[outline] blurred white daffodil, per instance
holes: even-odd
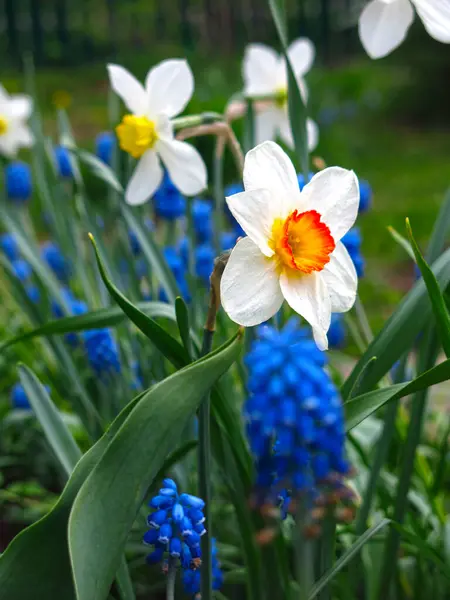
[[[444,43],[450,43],[450,0],[371,0],[364,9],[359,20],[359,33],[362,44],[370,57],[374,59],[381,58],[389,54],[403,42],[414,19],[414,7],[429,34],[435,39]]]
[[[286,62],[284,58],[271,48],[262,44],[252,44],[246,47],[243,64],[244,95],[249,98],[255,98],[267,96],[274,96],[276,100],[258,104],[255,117],[255,140],[256,144],[269,140],[274,140],[278,135],[285,144],[292,148],[294,144],[289,121],[287,101],[288,77]],[[303,78],[310,69],[314,60],[315,54],[314,46],[310,40],[305,38],[300,38],[291,43],[288,49],[288,55],[298,82],[305,103],[307,99],[307,89]],[[317,145],[319,133],[317,125],[312,119],[307,119],[308,150],[313,151]]]
[[[284,300],[312,326],[315,341],[320,349],[328,349],[327,335],[332,313],[348,311],[354,304],[357,287],[357,275],[351,258],[340,239],[352,226],[357,216],[359,200],[358,180],[354,172],[338,167],[330,167],[316,174],[300,193],[296,172],[290,159],[278,145],[272,142],[264,142],[246,154],[243,179],[245,191],[226,198],[230,210],[248,236],[238,241],[230,256],[221,280],[221,299],[223,307],[232,320],[243,326],[254,326],[267,320],[279,310]]]
[[[194,85],[193,75],[186,61],[176,59],[163,61],[148,72],[144,86],[123,67],[116,65],[107,65],[112,88],[121,97],[131,114],[126,114],[116,130],[121,148],[139,161],[126,189],[125,198],[130,205],[140,205],[150,198],[160,185],[163,177],[163,171],[160,161],[164,164],[174,185],[185,195],[194,195],[205,189],[207,182],[207,172],[202,157],[192,145],[175,139],[170,119],[182,112],[192,96]]]
[[[10,96],[0,84],[0,153],[10,158],[15,156],[20,147],[29,147],[33,145],[34,139],[30,129],[26,123],[31,114],[33,105],[32,100],[29,96],[19,94]]]

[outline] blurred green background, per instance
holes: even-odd
[[[411,261],[387,232],[389,224],[403,234],[405,217],[409,217],[418,242],[425,244],[450,180],[450,112],[450,47],[431,40],[417,18],[403,46],[386,59],[371,61],[363,52],[357,34],[357,20],[364,3],[358,0],[287,0],[291,40],[304,34],[313,40],[317,49],[316,64],[306,78],[310,89],[310,114],[320,125],[320,143],[314,154],[323,157],[328,165],[337,164],[355,170],[358,176],[369,181],[374,191],[373,210],[358,220],[364,237],[363,251],[367,260],[366,275],[361,285],[363,299],[376,328],[382,322],[411,284],[414,276]],[[276,36],[266,4],[257,0],[93,0],[1,0],[0,5],[0,79],[10,93],[23,89],[22,67],[24,56],[32,55],[37,71],[37,94],[48,134],[55,135],[54,102],[68,102],[68,112],[79,144],[92,149],[95,134],[112,126],[108,121],[106,62],[115,60],[143,79],[149,67],[163,58],[187,56],[197,81],[195,96],[189,106],[189,113],[204,110],[223,111],[230,96],[241,88],[241,62],[245,44],[256,41],[277,45]],[[207,140],[200,144],[206,156],[213,147]],[[227,179],[233,178],[231,161]]]

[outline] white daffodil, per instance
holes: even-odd
[[[248,236],[238,241],[230,256],[221,281],[221,299],[223,307],[232,320],[243,326],[254,326],[267,320],[279,310],[284,300],[312,326],[315,342],[321,350],[328,347],[327,333],[332,313],[348,311],[354,304],[357,286],[357,275],[352,260],[340,239],[352,226],[357,216],[359,200],[358,180],[353,171],[331,166],[316,174],[301,192],[293,164],[283,150],[274,142],[265,142],[246,154],[244,170],[244,183],[245,191],[226,198],[230,210]]]
[[[359,35],[364,48],[371,58],[376,59],[386,56],[403,42],[414,19],[414,7],[429,34],[435,39],[444,43],[450,43],[450,0],[371,0],[364,9],[359,20]]]
[[[31,97],[21,94],[13,95],[9,95],[4,88],[0,85],[0,153],[10,158],[15,156],[20,147],[32,147],[34,140],[32,134],[26,122],[31,115],[33,103]]]
[[[278,135],[291,149],[294,144],[289,121],[287,101],[288,78],[286,62],[284,58],[271,48],[262,44],[252,44],[246,47],[243,64],[244,92],[245,97],[275,96],[275,101],[265,103],[256,111],[255,120],[255,138],[256,144],[269,140],[274,140]],[[310,69],[314,60],[315,54],[314,46],[310,40],[305,38],[299,38],[288,47],[288,55],[298,82],[304,101],[307,102],[307,89],[303,78]],[[319,134],[317,125],[312,119],[307,119],[308,148],[310,152],[317,146]]]
[[[121,97],[131,114],[126,114],[116,130],[121,148],[139,161],[126,190],[125,197],[128,204],[140,205],[152,196],[160,185],[163,177],[162,161],[167,169],[173,183],[183,194],[194,195],[206,188],[207,178],[206,167],[199,153],[192,145],[175,139],[170,119],[182,112],[192,96],[194,85],[194,79],[189,66],[185,60],[165,60],[150,70],[146,76],[145,87],[124,68],[116,65],[107,65],[112,88]]]

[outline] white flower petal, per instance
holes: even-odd
[[[125,195],[126,202],[131,205],[140,205],[144,203],[151,197],[161,184],[163,176],[163,171],[156,152],[152,150],[148,150],[141,158],[128,184]]]
[[[171,179],[175,186],[185,195],[191,196],[199,193],[207,187],[207,172],[205,164],[199,152],[190,144],[175,139],[161,138],[157,144],[157,150],[169,173]]]
[[[269,257],[273,256],[274,252],[267,243],[271,236],[273,225],[276,215],[273,214],[274,204],[271,193],[265,189],[260,190],[246,191],[238,193],[226,198],[229,209],[242,228],[265,256]]]
[[[328,226],[336,243],[350,229],[356,220],[359,204],[359,186],[357,177],[353,171],[337,167],[329,167],[317,173],[303,189],[301,194],[304,204],[308,207],[304,210],[316,210],[322,217],[322,221]]]
[[[251,44],[246,47],[244,57],[242,71],[244,82],[244,95],[249,96],[255,96],[271,94],[275,91],[276,85],[275,75],[279,59],[279,55],[271,48],[262,44]]]
[[[121,98],[129,110],[136,115],[146,115],[148,111],[149,100],[146,91],[140,82],[128,71],[119,65],[109,64],[107,67],[112,88]]]
[[[25,123],[20,123],[15,126],[13,133],[18,146],[27,148],[31,147],[34,143],[34,138],[30,129]]]
[[[308,147],[309,153],[315,150],[318,144],[319,140],[319,129],[317,123],[311,119],[308,118],[306,123],[307,129]]]
[[[315,48],[313,43],[307,38],[299,38],[291,43],[288,49],[288,55],[294,71],[295,75],[302,78],[311,68],[315,57]]]
[[[148,72],[145,84],[150,103],[149,108],[149,117],[163,113],[170,117],[174,117],[183,111],[191,98],[194,90],[194,77],[186,59],[173,59],[163,61]]]
[[[19,94],[12,96],[8,104],[8,114],[12,117],[19,120],[27,120],[31,115],[33,106],[33,102],[32,98],[26,95]]]
[[[221,302],[224,309],[234,322],[247,327],[257,325],[272,317],[280,308],[283,302],[283,296],[280,289],[279,280],[276,267],[276,261],[267,258],[263,255],[258,247],[249,237],[240,240],[232,251],[221,279]]]
[[[257,145],[265,141],[275,140],[276,132],[279,125],[280,115],[280,111],[275,107],[267,107],[269,108],[256,113],[254,118],[255,128],[255,142]]]
[[[450,2],[447,0],[411,0],[413,3],[425,27],[430,35],[435,39],[444,43],[450,43]]]
[[[321,273],[324,280],[328,288],[331,302],[331,308],[332,312],[347,312],[353,306],[356,297],[358,280],[356,271],[352,260],[347,250],[342,242],[338,242],[335,249],[330,257],[330,262],[326,265]]]
[[[293,310],[299,314],[312,326],[315,340],[321,350],[327,349],[328,345],[326,334],[329,328],[331,320],[331,302],[326,283],[320,273],[314,272],[307,275],[298,275],[290,270],[289,273],[285,270],[280,277],[280,286],[284,297]]]
[[[243,179],[245,191],[268,189],[277,205],[272,213],[283,219],[296,208],[300,210],[301,199],[296,171],[290,159],[280,146],[273,142],[267,141],[257,146],[248,152],[245,158]]]
[[[372,0],[364,9],[359,20],[359,33],[360,39],[366,51],[372,59],[382,58],[387,55],[401,44],[405,38],[408,30],[414,19],[414,12],[409,0]]]
[[[288,116],[287,109],[283,113],[282,117],[279,122],[278,128],[278,132],[281,139],[289,148],[294,149],[294,140],[292,134],[290,123]]]
[[[6,134],[0,136],[0,154],[1,154],[9,158],[14,158],[17,152],[19,145],[14,135],[11,135],[11,132],[7,132]]]

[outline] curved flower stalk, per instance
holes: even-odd
[[[117,65],[107,65],[112,88],[123,100],[130,113],[125,116],[116,130],[121,148],[139,161],[126,189],[125,198],[130,205],[140,205],[150,198],[160,185],[163,178],[163,171],[160,161],[164,163],[174,184],[183,194],[194,195],[206,188],[207,172],[203,160],[197,150],[189,144],[175,139],[171,119],[183,111],[190,99],[194,89],[194,78],[186,60],[165,60],[148,72],[145,82],[145,87],[124,68]]]
[[[357,217],[359,198],[358,180],[352,171],[332,166],[316,174],[300,193],[297,176],[292,162],[279,146],[272,142],[265,142],[249,152],[246,157],[244,171],[244,192],[226,198],[230,210],[248,237],[239,240],[231,254],[221,280],[221,298],[223,307],[232,320],[244,326],[255,326],[272,317],[280,308],[284,300],[312,326],[315,341],[321,350],[328,347],[327,334],[330,324],[332,312],[347,312],[353,305],[356,297],[357,275],[351,258],[340,240],[351,227]]]
[[[31,147],[35,141],[27,122],[32,112],[33,102],[29,96],[20,94],[10,96],[0,83],[0,153],[9,158],[13,158],[21,147]]]
[[[374,59],[381,58],[389,54],[403,42],[414,19],[414,8],[418,14],[430,36],[443,43],[450,43],[450,3],[446,0],[371,0],[366,6],[361,14],[359,21],[359,36],[364,47],[369,56]]]
[[[274,98],[257,103],[255,119],[255,144],[270,140],[274,140],[279,136],[284,143],[293,149],[294,143],[289,122],[287,101],[288,79],[286,62],[283,57],[271,48],[262,44],[251,44],[246,49],[243,62],[244,94],[247,98],[270,97]],[[315,52],[314,46],[310,40],[305,38],[299,38],[289,46],[288,55],[291,62],[301,90],[304,102],[307,102],[307,88],[303,78],[310,69],[314,60]],[[317,124],[309,118],[307,122],[308,146],[309,151],[314,150],[318,143],[319,134]]]

